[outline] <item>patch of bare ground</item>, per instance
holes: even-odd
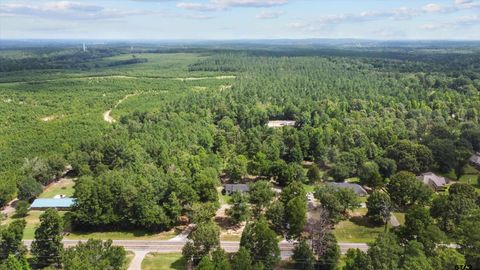
[[[232,85],[221,85],[220,87],[220,91],[227,90],[232,88]]]
[[[117,102],[115,106],[111,109],[103,113],[103,117],[104,121],[105,121],[111,124],[117,121],[111,116],[111,111],[114,109],[124,101],[130,97],[138,95],[138,93],[133,93],[135,94],[128,94],[123,98]]]
[[[44,122],[48,122],[53,120],[62,118],[65,116],[63,115],[49,115],[51,116],[46,116],[39,119]]]
[[[223,76],[205,77],[189,77],[183,78],[177,77],[179,78],[174,78],[175,80],[186,81],[204,80],[209,79],[235,79],[236,77],[237,76],[229,75],[225,75]]]

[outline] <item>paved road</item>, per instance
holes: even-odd
[[[113,245],[123,246],[127,250],[135,252],[150,252],[167,253],[180,252],[186,241],[176,241],[160,240],[156,241],[144,240],[113,240]],[[291,257],[294,244],[283,240],[279,245],[281,252],[281,258],[286,259]],[[368,250],[368,245],[364,243],[339,243],[342,254],[346,253],[349,248],[357,248],[364,251]],[[239,242],[235,241],[221,241],[221,247],[227,252],[236,252],[239,248]],[[79,242],[84,242],[87,240],[63,240],[64,246],[67,247],[75,246]],[[30,240],[24,240],[25,245],[29,247],[32,241]]]

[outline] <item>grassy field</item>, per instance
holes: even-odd
[[[136,230],[126,231],[102,232],[72,232],[65,235],[65,239],[75,240],[92,239],[104,239],[127,240],[131,240],[135,239],[142,240],[167,240],[176,236],[180,231],[174,230],[158,233],[149,233],[144,231]],[[40,223],[39,217],[44,211],[31,210],[25,218],[27,223],[24,232],[23,239],[30,240],[34,238],[35,231]],[[12,222],[15,218],[11,217],[3,222],[2,225],[7,225]],[[60,211],[59,213],[62,217],[66,212]]]
[[[70,197],[72,196],[74,192],[74,187],[73,189],[74,184],[75,184],[73,179],[68,178],[64,178],[57,182],[53,183],[47,187],[39,197],[42,198],[52,198],[57,195],[65,195],[66,197]]]
[[[378,235],[384,231],[384,226],[375,226],[370,224],[365,216],[367,209],[364,208],[355,210],[352,216],[349,220],[342,221],[338,224],[334,228],[333,232],[336,237],[338,242],[362,243],[366,243],[373,242]]]
[[[181,253],[168,253],[164,254],[156,253],[149,253],[144,259],[142,263],[142,270],[182,270],[186,269],[186,263],[183,259]]]
[[[26,222],[26,226],[24,230],[23,240],[24,239],[30,240],[34,238],[36,228],[37,228],[40,223],[40,219],[39,221],[40,215],[44,212],[42,211],[32,210],[33,211],[29,211],[28,215],[25,218]],[[10,218],[4,221],[2,225],[7,225],[12,222],[16,218],[11,217]],[[66,213],[64,212],[59,212],[62,217]]]
[[[76,240],[87,239],[104,239],[127,240],[167,240],[174,237],[179,233],[174,230],[165,232],[157,233],[149,233],[144,231],[138,230],[132,230],[130,231],[124,231],[102,232],[72,232],[65,236],[66,239]]]

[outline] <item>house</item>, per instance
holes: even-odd
[[[480,152],[476,152],[475,154],[471,156],[469,160],[472,165],[476,167],[476,168],[480,170]]]
[[[361,186],[357,184],[349,183],[340,183],[334,182],[336,183],[328,183],[328,185],[339,188],[347,188],[351,189],[359,196],[365,196],[368,194],[366,190]]]
[[[424,173],[419,176],[417,176],[417,179],[421,181],[425,184],[431,187],[433,190],[438,191],[444,189],[446,185],[447,185],[449,181],[445,177],[439,176],[435,174],[432,172],[426,172],[428,173]]]
[[[245,184],[225,184],[224,186],[223,193],[229,195],[237,191],[242,193],[244,192],[248,192],[249,190],[249,186]]]
[[[296,122],[295,121],[287,120],[276,120],[272,121],[269,121],[267,125],[270,128],[278,128],[286,126],[295,126]]]
[[[74,203],[74,198],[46,198],[43,198],[39,199],[35,199],[31,205],[30,204],[30,209],[33,210],[45,210],[51,208],[53,208],[59,210],[70,210]]]

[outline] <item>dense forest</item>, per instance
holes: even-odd
[[[42,192],[42,188],[60,177],[68,164],[75,178],[75,204],[64,220],[75,230],[133,230],[162,231],[171,229],[185,217],[198,225],[182,253],[200,267],[230,265],[215,241],[208,244],[201,242],[216,237],[217,229],[212,219],[220,205],[217,189],[223,182],[250,184],[249,196],[236,193],[231,198],[232,209],[228,213],[235,222],[248,221],[240,242],[242,248],[232,260],[248,261],[249,269],[273,269],[279,260],[278,250],[271,246],[259,247],[256,242],[277,243],[277,234],[299,241],[294,253],[298,269],[309,268],[314,261],[325,269],[334,269],[340,255],[331,229],[359,206],[358,197],[348,190],[330,189],[325,183],[345,181],[354,178],[371,191],[367,206],[372,222],[385,223],[383,212],[396,210],[406,212],[406,223],[397,231],[380,235],[368,252],[348,251],[346,269],[441,269],[446,263],[434,258],[449,255],[448,247],[435,247],[447,238],[462,245],[457,257],[466,258],[468,264],[479,266],[478,245],[468,232],[468,226],[479,223],[479,186],[455,183],[446,194],[436,194],[416,180],[415,175],[432,171],[457,181],[464,175],[471,155],[480,150],[480,51],[470,48],[434,48],[430,49],[392,48],[346,49],[324,48],[305,49],[281,47],[273,49],[181,49],[182,60],[174,64],[177,51],[151,48],[134,51],[134,56],[126,48],[95,48],[87,52],[56,51],[53,56],[42,57],[40,53],[17,59],[13,53],[0,59],[0,76],[14,76],[16,80],[2,79],[0,96],[5,107],[0,112],[6,127],[0,134],[0,203],[5,204],[14,198],[31,201]],[[319,224],[307,224],[307,203],[305,186],[313,186],[315,198],[322,204],[325,232],[318,232]],[[267,123],[273,120],[295,120],[293,127],[269,128]],[[112,108],[117,121],[111,125],[102,121],[101,112]],[[37,70],[33,81],[20,82],[23,70]],[[38,121],[39,117],[51,114],[49,106],[58,110],[55,121]],[[282,191],[278,196],[270,191],[273,185]],[[119,100],[128,95],[134,96],[120,104]],[[163,68],[176,71],[162,75]],[[35,109],[16,108],[26,105]],[[159,54],[168,58],[155,58]]]

